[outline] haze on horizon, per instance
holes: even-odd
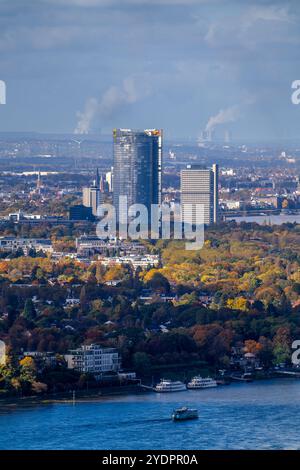
[[[256,0],[250,3],[239,0],[28,0],[0,0],[0,79],[6,81],[7,91],[6,105],[0,106],[0,131],[29,131],[59,133],[109,133],[112,127],[163,128],[169,138],[197,137],[205,128],[213,128],[220,138],[228,129],[237,139],[299,139],[300,107],[291,103],[291,83],[300,77],[299,63],[300,49],[300,5],[299,1]]]

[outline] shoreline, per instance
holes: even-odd
[[[36,396],[14,397],[13,396],[0,399],[0,409],[6,407],[18,407],[18,405],[24,406],[37,404],[38,405],[43,404],[66,403],[74,404],[73,391],[69,392],[45,395],[41,396]],[[118,387],[105,387],[88,391],[77,390],[75,394],[75,403],[85,402],[89,401],[93,402],[113,396],[137,394],[145,394],[150,392],[137,385]]]
[[[16,397],[9,397],[0,399],[0,411],[4,409],[15,409],[35,405],[63,404],[92,403],[103,400],[104,401],[111,397],[118,396],[142,395],[146,394],[155,393],[154,391],[144,388],[139,385],[128,385],[130,386],[118,387],[104,387],[104,388],[87,391],[76,391],[75,400],[73,399],[72,392],[40,396]],[[299,378],[274,376],[272,377],[266,377],[255,380],[251,382],[246,382],[234,381],[229,383],[229,385],[234,385],[238,384],[251,385],[251,383],[274,380],[276,381],[290,379],[299,380]],[[218,385],[218,388],[222,388],[226,385]]]

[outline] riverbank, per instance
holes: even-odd
[[[111,397],[118,396],[143,395],[155,393],[152,387],[141,384],[136,384],[132,385],[102,387],[97,389],[83,390],[70,391],[68,392],[43,395],[29,396],[13,396],[0,399],[0,409],[9,408],[13,409],[13,408],[44,404],[66,403],[67,404],[103,401]],[[224,384],[219,384],[217,388],[219,388],[237,383],[238,382],[246,385],[255,382],[259,382],[263,381],[267,382],[273,380],[287,380],[292,378],[290,376],[271,374],[267,375],[263,373],[261,376],[257,376],[253,381],[236,381],[229,377]],[[291,379],[299,382],[299,378],[295,377]]]
[[[75,391],[75,395],[73,391],[62,393],[58,393],[40,396],[26,396],[22,397],[18,396],[7,397],[0,400],[0,408],[7,407],[27,406],[25,405],[31,406],[35,404],[67,403],[77,403],[91,401],[98,401],[112,396],[145,394],[150,392],[137,385],[129,385],[125,386],[105,387],[97,389]]]

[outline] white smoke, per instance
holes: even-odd
[[[77,114],[78,120],[77,125],[74,131],[75,134],[86,134],[89,132],[91,124],[97,112],[99,104],[96,98],[89,98],[86,102],[84,111],[83,112],[79,112],[78,110]]]
[[[113,86],[110,87],[105,91],[100,100],[93,98],[89,98],[86,102],[84,112],[77,112],[78,121],[74,133],[77,134],[86,134],[90,131],[93,120],[98,116],[104,118],[109,118],[120,108],[125,105],[135,103],[138,99],[138,94],[136,90],[136,86],[134,80],[131,78],[127,78],[123,82],[121,87]]]
[[[207,132],[212,131],[217,125],[235,121],[239,118],[240,114],[240,107],[237,105],[235,105],[225,109],[221,109],[215,116],[211,116],[208,121],[205,130]]]

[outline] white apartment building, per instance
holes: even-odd
[[[118,352],[115,348],[104,348],[101,346],[92,344],[90,345],[83,345],[79,348],[75,350],[71,350],[69,354],[65,355],[65,358],[67,362],[68,368],[77,370],[83,373],[92,373],[96,378],[100,378],[104,373],[113,372],[119,372],[121,364],[121,359]]]
[[[153,267],[158,265],[160,261],[159,256],[155,255],[148,254],[144,256],[133,255],[129,256],[111,257],[107,257],[99,256],[98,259],[105,266],[110,266],[115,264],[122,265],[131,265],[135,271],[138,267],[146,270],[149,266]]]
[[[103,240],[95,236],[82,235],[82,236],[76,238],[76,248],[78,253],[83,253],[91,251],[102,253],[113,252],[117,250],[127,253],[145,253],[145,246],[141,243],[134,241],[129,242],[127,241],[122,241],[114,237],[108,240]]]

